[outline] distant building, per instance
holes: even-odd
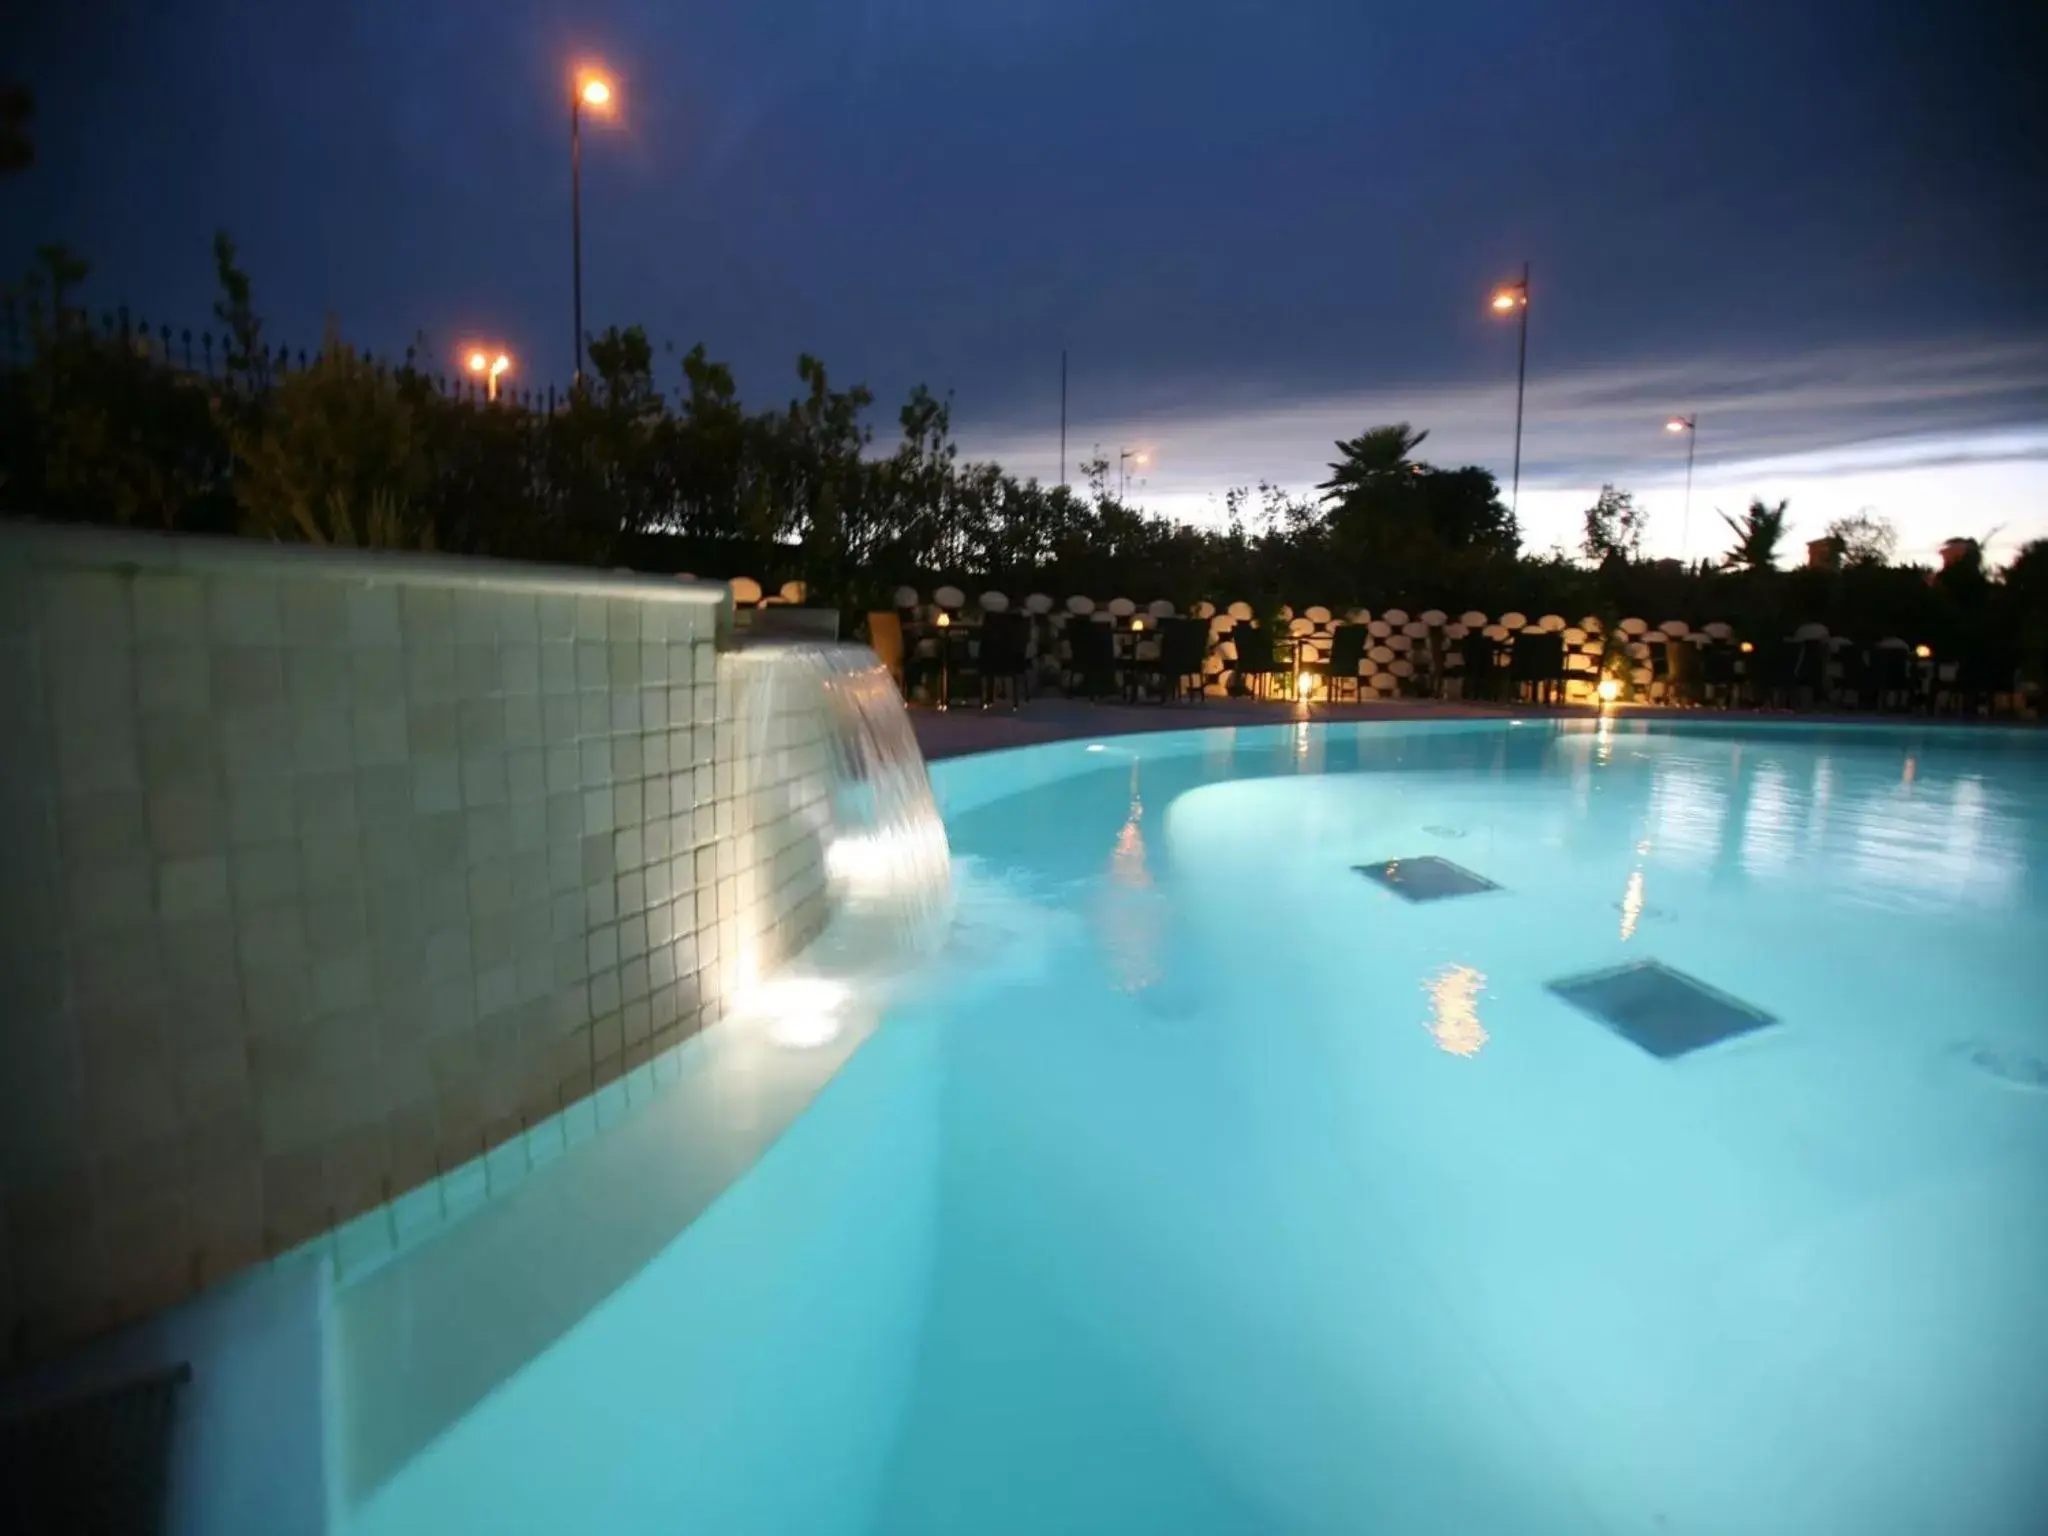
[[[1828,536],[1807,541],[1807,565],[1809,569],[1836,570],[1842,566],[1844,554],[1844,542],[1840,537]]]

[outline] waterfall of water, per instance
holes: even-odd
[[[810,968],[882,972],[941,944],[952,913],[950,853],[920,749],[893,679],[869,649],[853,645],[773,640],[728,652],[721,662],[733,669],[738,761],[760,791],[796,782],[808,832],[820,845],[831,922],[810,960]],[[792,752],[802,757],[793,779],[784,760]]]

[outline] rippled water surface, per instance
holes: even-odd
[[[950,950],[902,990],[879,1030],[767,1157],[643,1271],[355,1510],[359,1529],[1005,1532],[1802,1533],[2039,1532],[2048,1503],[2048,751],[2035,736],[1913,729],[1530,724],[1284,728],[1066,745],[941,766],[960,906]],[[1647,960],[1772,1023],[1677,1055],[1656,1056],[1552,987]],[[1415,904],[1358,869],[1433,855],[1499,888]]]

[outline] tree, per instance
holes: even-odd
[[[1646,510],[1638,506],[1630,492],[1605,484],[1594,505],[1584,513],[1584,537],[1582,547],[1587,559],[1599,567],[1613,562],[1629,562],[1638,558],[1647,516]]]
[[[1363,490],[1380,486],[1390,478],[1412,470],[1411,454],[1428,436],[1427,431],[1414,432],[1406,422],[1373,428],[1353,439],[1335,443],[1342,458],[1330,464],[1331,478],[1320,485],[1325,503],[1341,502]]]
[[[287,374],[277,385],[262,413],[236,419],[229,434],[235,458],[234,495],[243,513],[245,531],[261,537],[350,546],[432,548],[436,544],[432,522],[422,516],[418,503],[428,487],[429,462],[419,449],[420,421],[412,401],[331,331],[319,357],[309,367]]]
[[[2036,539],[2023,546],[2002,573],[2002,583],[2011,608],[2023,666],[2036,685],[2048,681],[2048,539]]]
[[[1342,458],[1330,465],[1331,477],[1321,484],[1323,515],[1318,521],[1306,507],[1301,525],[1288,531],[1288,538],[1301,560],[1312,561],[1323,582],[1334,580],[1338,599],[1422,600],[1443,595],[1477,564],[1515,556],[1520,534],[1512,514],[1501,504],[1492,474],[1475,466],[1443,471],[1411,457],[1426,435],[1400,423],[1378,427],[1336,445]]]
[[[1842,565],[1851,568],[1875,568],[1890,565],[1897,546],[1897,531],[1888,520],[1865,509],[1852,516],[1835,519],[1826,526],[1826,537],[1836,541]]]
[[[1754,497],[1744,517],[1738,521],[1723,512],[1719,514],[1735,534],[1737,541],[1723,561],[1728,568],[1757,572],[1774,568],[1778,547],[1787,529],[1789,503],[1783,499],[1774,507]]]

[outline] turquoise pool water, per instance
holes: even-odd
[[[2048,740],[1968,731],[1530,722],[1258,729],[1068,744],[939,765],[935,775],[955,856],[960,908],[947,951],[900,984],[876,1032],[757,1165],[580,1321],[345,1509],[349,1530],[985,1533],[1818,1533],[2039,1532],[2048,1498]],[[1651,959],[1776,1022],[1669,1059],[1652,1054],[1552,991],[1550,983]],[[1414,904],[1356,869],[1429,855],[1452,861],[1498,889]],[[523,1283],[483,1252],[473,1281],[481,1323]],[[572,1153],[545,1173],[594,1208],[609,1196]]]

